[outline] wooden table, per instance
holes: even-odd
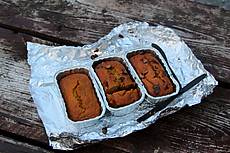
[[[79,153],[85,153],[92,152],[96,153],[137,152],[218,152],[230,152],[230,10],[221,7],[210,5],[206,5],[189,0],[161,0],[157,1],[139,0],[100,0],[96,1],[84,0],[77,0],[73,3],[74,0],[50,0],[46,1],[36,0],[32,1],[28,0],[18,1],[0,0],[0,152],[56,152],[49,147],[44,128],[38,116],[35,105],[29,93],[28,84],[30,76],[30,69],[27,63],[27,54],[25,42],[28,41],[51,45],[72,45],[77,46],[94,42],[106,34],[113,28],[122,23],[135,20],[146,21],[151,24],[158,23],[169,27],[175,30],[191,48],[196,56],[200,59],[205,66],[215,77],[219,82],[219,86],[215,88],[214,93],[203,100],[201,104],[189,108],[185,108],[178,112],[167,117],[161,119],[155,124],[146,129],[133,133],[128,136],[107,141],[83,148],[78,150]]]

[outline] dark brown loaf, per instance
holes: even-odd
[[[124,106],[136,101],[140,98],[140,93],[138,89],[132,89],[128,90],[124,90],[115,92],[110,94],[106,94],[109,102],[112,107]]]
[[[121,61],[117,60],[103,60],[95,65],[95,71],[100,80],[105,91],[105,92],[109,106],[117,108],[118,107],[124,106],[132,103],[136,101],[140,98],[140,91],[135,82],[129,74],[126,68]]]
[[[163,66],[156,55],[149,50],[142,50],[144,51],[139,51],[132,53],[128,54],[128,58],[132,66],[133,66],[144,85],[150,95],[155,97],[158,96],[162,96],[170,94],[174,92],[175,88],[173,83]]]
[[[79,72],[73,72],[75,73],[71,73],[59,79],[59,86],[64,99],[67,110],[68,116],[71,120],[76,121],[80,121],[90,119],[99,116],[101,112],[101,108],[92,83],[87,73]]]

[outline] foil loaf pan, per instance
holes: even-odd
[[[113,29],[109,34],[92,44],[81,47],[62,46],[56,47],[27,42],[28,58],[28,62],[31,67],[31,76],[29,86],[30,91],[37,108],[38,113],[43,123],[51,146],[55,149],[70,150],[75,149],[88,144],[111,138],[122,137],[127,135],[135,131],[143,129],[154,123],[159,118],[175,112],[186,105],[191,106],[200,103],[202,98],[212,93],[214,88],[218,83],[210,73],[204,69],[203,65],[194,55],[191,50],[173,30],[169,28],[160,25],[156,26],[151,26],[147,23],[143,22],[129,22],[121,25]],[[57,81],[57,76],[62,72],[78,68],[84,68],[88,70],[99,99],[101,102],[102,112],[100,116],[92,120],[88,120],[81,122],[74,122],[69,120],[67,114],[64,102]],[[92,67],[93,63],[98,60],[108,58],[113,58],[118,57],[123,59],[135,81],[140,89],[142,95],[140,100],[131,105],[126,106],[119,109],[111,109],[108,105],[100,82]],[[130,64],[126,55],[132,51],[142,50],[144,49],[150,49],[158,55],[171,79],[176,86],[176,91],[171,95],[165,97],[155,98],[149,95],[137,74]],[[204,74],[207,76],[186,92],[180,92],[189,85],[191,81]],[[174,96],[167,105],[154,113],[149,113],[156,105]],[[148,118],[141,118],[148,113]],[[155,46],[159,47],[157,50]]]
[[[70,123],[68,124],[73,124],[73,127],[76,123],[76,125],[84,127],[87,126],[92,126],[97,123],[98,120],[104,116],[106,110],[105,106],[103,102],[103,100],[99,91],[99,88],[91,72],[90,71],[90,67],[82,65],[83,66],[74,67],[70,67],[72,68],[62,70],[57,72],[55,75],[55,81],[56,87],[59,91],[59,98],[63,100],[61,103],[63,111],[62,111],[64,116],[66,116],[66,120],[69,120]],[[96,94],[97,97],[99,101],[100,105],[102,111],[101,111],[100,115],[94,118],[89,119],[81,121],[76,122],[69,119],[68,116],[64,101],[64,99],[62,97],[62,95],[59,86],[59,81],[58,77],[61,75],[65,75],[64,74],[69,72],[70,73],[76,73],[73,71],[82,72],[89,76],[90,79],[94,87]]]
[[[171,97],[177,94],[179,94],[178,93],[180,89],[179,81],[176,81],[178,80],[174,78],[173,73],[169,67],[169,66],[165,60],[156,48],[150,47],[146,48],[142,48],[141,50],[131,50],[127,52],[125,58],[127,61],[129,66],[134,72],[137,78],[142,85],[144,89],[146,96],[147,96],[146,99],[148,99],[154,103],[155,103],[166,100]],[[158,58],[158,59],[162,64],[163,65],[165,70],[169,76],[175,86],[175,91],[172,93],[164,96],[160,96],[154,97],[150,95],[144,86],[140,78],[136,72],[133,68],[127,57],[129,56],[127,55],[134,53],[134,54],[139,51],[145,51],[147,50],[151,52],[155,53]],[[151,44],[150,44],[148,45],[153,45]]]

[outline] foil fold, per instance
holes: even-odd
[[[125,136],[135,131],[143,129],[154,123],[158,119],[173,113],[177,111],[186,105],[191,106],[200,103],[202,98],[212,93],[214,88],[218,83],[210,73],[204,68],[202,64],[195,56],[191,50],[177,34],[171,29],[160,25],[156,26],[151,26],[147,23],[143,22],[129,22],[121,25],[113,29],[109,34],[92,44],[81,47],[63,46],[56,47],[27,42],[28,58],[28,62],[31,67],[31,76],[29,86],[30,91],[37,108],[40,117],[43,123],[51,146],[55,149],[70,150],[75,149],[87,144],[101,141],[106,139]],[[195,86],[174,100],[164,109],[154,114],[143,122],[139,123],[135,120],[155,107],[150,100],[146,98],[135,110],[121,116],[114,116],[107,110],[105,115],[94,124],[89,126],[78,124],[73,124],[68,121],[63,113],[64,108],[63,101],[58,88],[55,84],[55,74],[61,70],[68,69],[72,67],[79,67],[83,65],[90,68],[93,59],[90,58],[95,55],[99,57],[102,56],[114,56],[127,53],[131,50],[137,50],[150,48],[152,43],[154,43],[161,47],[165,54],[172,70],[177,77],[182,87],[183,87],[195,78],[202,74],[206,73],[207,77],[200,82]]]

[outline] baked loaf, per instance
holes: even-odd
[[[133,66],[137,73],[139,77],[142,81],[145,87],[150,95],[155,97],[158,96],[162,96],[167,95],[173,92],[174,92],[175,88],[174,86],[175,86],[170,78],[166,72],[163,66],[157,56],[150,50],[141,50],[143,51],[139,51],[132,53],[128,54],[128,58],[132,66]]]
[[[87,72],[75,72],[71,71],[68,75],[66,75],[59,80],[59,86],[64,99],[67,110],[68,116],[71,120],[76,121],[80,121],[85,120],[99,116],[101,112],[101,107],[97,97],[92,83],[90,78],[89,77]]]
[[[112,59],[110,60],[104,60],[101,62],[97,63],[94,67],[95,71],[101,82],[105,92],[109,106],[116,108],[130,104],[140,99],[140,91],[137,85],[129,74],[126,68],[120,60],[122,59],[118,59],[116,60]]]

